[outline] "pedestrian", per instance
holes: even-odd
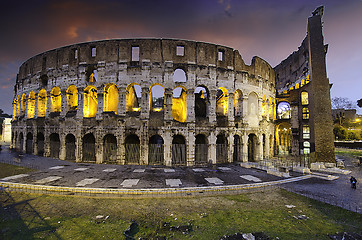
[[[355,177],[351,176],[350,181],[352,189],[356,189],[357,179]]]

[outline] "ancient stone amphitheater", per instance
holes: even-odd
[[[123,39],[98,41],[76,44],[48,51],[32,57],[21,65],[15,86],[14,107],[12,129],[12,147],[24,152],[79,162],[179,166],[201,165],[239,161],[254,161],[269,157],[273,153],[275,104],[275,74],[273,68],[265,61],[258,57],[254,57],[250,65],[246,65],[238,51],[228,47],[202,42],[174,39]]]

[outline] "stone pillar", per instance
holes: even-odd
[[[38,135],[36,130],[32,132],[34,133],[33,136],[33,153],[34,155],[38,155],[38,148],[37,141],[38,143],[37,139]]]
[[[164,119],[167,121],[171,121],[173,119],[172,114],[172,98],[173,94],[172,89],[168,88],[166,88],[165,91],[165,100],[164,98],[165,104]]]
[[[120,139],[117,150],[117,154],[119,154],[120,163],[123,165],[125,164],[125,130],[123,126],[122,129],[120,133]]]
[[[64,135],[59,133],[60,142],[60,146],[59,159],[62,160],[66,160],[66,149],[65,140],[65,136],[61,136]],[[63,113],[63,110],[62,111]]]
[[[257,134],[256,152],[257,150],[256,155],[256,161],[261,161],[263,158],[263,151],[262,136],[260,133],[258,136]]]
[[[172,145],[172,138],[170,129],[165,131],[164,146],[164,164],[167,166],[172,166],[172,149],[171,151]]]
[[[103,162],[103,141],[102,141],[103,139],[101,138],[102,134],[100,131],[98,131],[94,134],[96,134],[95,139],[96,162],[98,164],[104,163]]]
[[[38,93],[36,93],[35,96],[35,102],[34,109],[35,107],[34,112],[34,118],[37,118],[38,116]]]
[[[149,119],[149,89],[145,87],[143,89],[142,87],[141,98],[141,106],[140,112],[141,110],[140,117],[142,119]]]
[[[246,118],[247,120],[248,110],[248,97],[246,96],[245,95],[242,99],[242,105],[243,109],[242,114],[243,123],[246,123],[247,122]]]
[[[126,88],[124,87],[120,87],[119,90],[119,98],[118,111],[118,115],[121,116],[125,116],[126,114]]]
[[[149,148],[148,141],[149,138],[148,133],[148,127],[147,122],[144,122],[142,125],[140,137],[140,164],[144,165],[148,165],[148,146]]]
[[[195,98],[194,91],[196,90],[192,88],[187,90],[187,122],[195,122]]]
[[[233,158],[234,146],[233,135],[231,134],[229,134],[228,139],[228,162],[233,162]]]
[[[263,100],[262,98],[258,98],[258,112],[257,110],[258,118],[259,122],[263,120],[262,111],[262,106]]]
[[[79,88],[78,91],[78,98],[77,111],[76,115],[77,119],[83,119],[83,115],[84,99],[84,90],[83,88]]]
[[[60,115],[61,117],[65,117],[65,116],[67,112],[67,97],[66,90],[62,90],[64,91],[61,91],[61,110]]]
[[[209,157],[209,163],[211,162],[212,164],[216,164],[216,137],[214,133],[215,132],[211,132],[209,138],[208,136],[209,148],[209,155],[208,153]],[[216,121],[216,118],[215,119]]]
[[[210,90],[210,98],[209,115],[209,122],[213,123],[216,122],[216,102],[217,90]],[[216,151],[216,147],[215,150]],[[214,153],[216,154],[216,152]]]
[[[101,89],[97,89],[97,101],[98,101],[97,105],[97,109],[96,118],[97,120],[101,120],[102,118],[103,109],[104,95],[104,90],[103,88]]]
[[[46,106],[47,104],[45,117],[49,117],[50,116],[51,108],[51,95],[48,91],[47,94],[47,101]]]
[[[76,138],[76,154],[75,152],[76,156],[76,162],[82,162],[82,137],[79,131],[75,134]]]
[[[191,129],[189,128],[187,137],[186,141],[187,145],[187,166],[194,166],[195,164],[195,138],[193,130],[190,130],[195,128],[193,127],[191,127]]]
[[[241,138],[243,139],[241,139],[242,141],[242,161],[244,162],[248,162],[248,136],[245,132],[244,134]]]
[[[265,135],[265,150],[264,154],[265,154],[264,158],[270,159],[270,138],[266,133]]]
[[[234,93],[229,93],[228,106],[228,121],[230,122],[234,122]]]

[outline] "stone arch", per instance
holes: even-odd
[[[128,85],[126,89],[126,112],[139,112],[140,110],[141,89],[140,85],[136,83],[132,83]]]
[[[67,90],[66,92],[67,100],[67,112],[74,111],[76,111],[78,106],[78,91],[76,86],[74,85],[70,85]]]
[[[242,144],[241,139],[239,135],[235,134],[234,137],[233,155],[233,162],[241,162],[242,160]]]
[[[37,113],[37,117],[45,117],[46,113],[47,105],[47,93],[45,89],[41,89],[38,94],[38,104]]]
[[[199,134],[195,136],[195,165],[204,165],[208,163],[208,142],[206,136],[203,134]]]
[[[117,162],[117,138],[112,134],[108,134],[104,136],[103,141],[103,162],[106,163],[113,163],[113,164]]]
[[[235,92],[234,97],[234,115],[240,117],[242,117],[243,113],[243,94],[241,90],[239,89],[238,88]]]
[[[65,138],[66,157],[66,160],[71,161],[76,161],[76,139],[74,135],[72,134],[67,134]]]
[[[277,154],[280,155],[289,155],[291,152],[291,143],[292,139],[291,128],[290,123],[286,122],[283,122],[277,125],[275,134],[276,142]]]
[[[163,86],[161,84],[157,83],[150,85],[149,104],[149,111],[152,112],[159,112],[164,111],[164,94],[165,90]]]
[[[180,68],[176,68],[173,74],[173,81],[176,82],[186,82],[187,80],[186,74],[185,70]]]
[[[208,109],[209,97],[209,93],[208,89],[204,86],[202,85],[200,85],[195,88],[194,96],[195,94],[195,108],[194,113],[195,111],[195,117],[200,118],[205,118],[207,117]]]
[[[257,146],[258,142],[257,137],[254,133],[252,133],[248,135],[248,161],[251,162],[256,162],[257,160]]]
[[[29,154],[33,154],[33,134],[29,132],[26,137],[26,153]]]
[[[125,164],[140,164],[140,140],[138,136],[134,134],[131,134],[127,136],[125,140]]]
[[[15,119],[17,116],[17,105],[18,103],[17,98],[14,98],[13,103],[13,116],[12,120],[16,120]]]
[[[179,86],[173,90],[172,107],[172,113],[173,119],[179,122],[186,122],[187,118],[187,89],[183,87]]]
[[[23,93],[21,99],[21,104],[20,108],[21,114],[20,114],[21,116],[25,115],[26,109],[26,103],[27,99],[26,101],[27,98],[25,93]]]
[[[29,94],[28,99],[27,116],[28,119],[34,118],[35,114],[35,95],[34,91],[31,91]]]
[[[217,116],[227,116],[228,114],[229,96],[228,91],[227,89],[223,87],[219,87],[217,90],[216,107],[216,112]]]
[[[43,133],[39,132],[37,134],[37,146],[38,154],[39,156],[43,156],[44,154],[44,144],[45,138]]]
[[[150,137],[149,141],[148,164],[150,165],[160,165],[164,163],[164,141],[162,137],[156,134]]]
[[[16,112],[16,116],[20,116],[20,111],[21,99],[19,95],[18,94],[17,101],[17,106],[16,104],[17,107]]]
[[[176,166],[179,165],[186,165],[187,159],[187,153],[185,137],[179,134],[173,136],[172,145],[172,165]]]
[[[110,83],[106,85],[104,89],[104,106],[103,111],[106,112],[112,112],[115,114],[119,113],[118,112],[119,96],[119,90],[116,84],[112,83]]]
[[[90,85],[86,87],[84,91],[84,98],[83,117],[86,118],[95,117],[97,112],[97,106],[98,102],[97,95],[97,91],[96,87]]]
[[[49,135],[50,142],[49,140],[50,146],[50,157],[53,158],[59,158],[60,148],[60,138],[58,133],[53,133]]]
[[[85,162],[96,162],[95,145],[95,138],[93,134],[94,133],[89,133],[85,135],[84,136],[82,140],[82,161]]]
[[[51,98],[51,112],[53,113],[57,113],[61,111],[61,91],[59,87],[53,87],[51,93],[50,92]]]
[[[216,163],[227,163],[228,161],[228,142],[226,136],[222,133],[221,133],[217,135],[216,142]]]

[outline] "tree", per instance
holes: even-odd
[[[331,103],[332,109],[353,109],[353,103],[350,99],[341,97],[335,97],[331,99]]]
[[[357,99],[357,103],[358,107],[362,108],[362,98],[358,100]]]

